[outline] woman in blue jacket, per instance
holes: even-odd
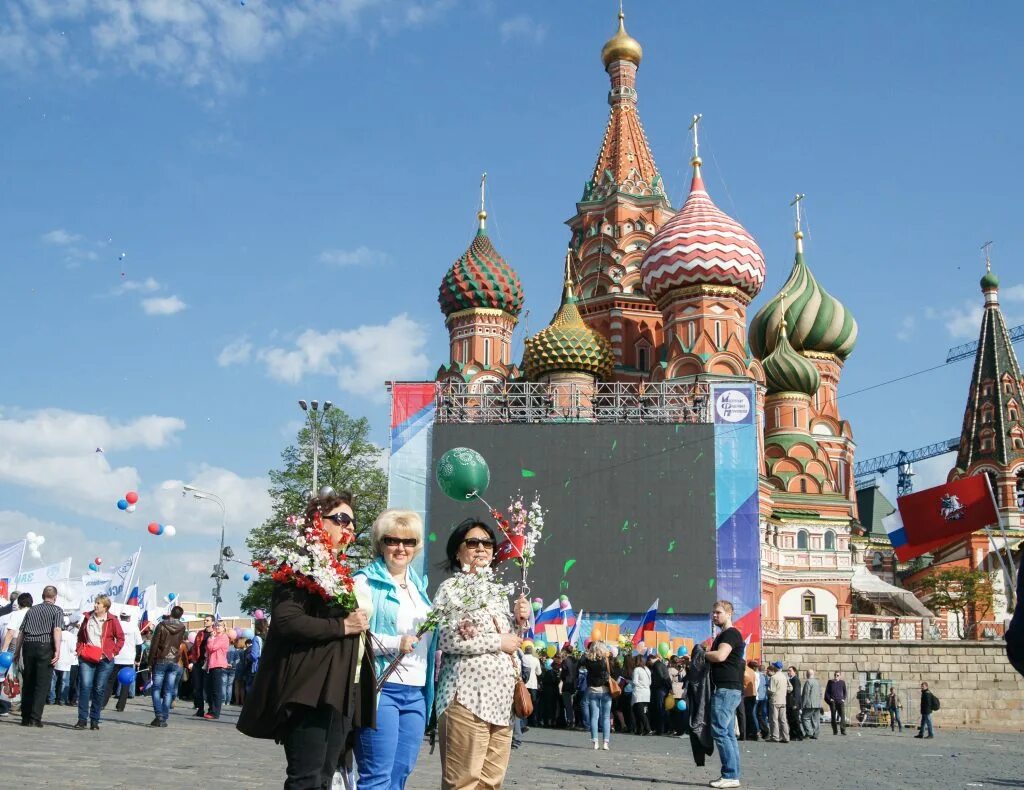
[[[399,668],[385,683],[379,695],[376,729],[362,728],[357,731],[356,746],[360,790],[402,790],[414,767],[432,707],[434,694],[435,635],[429,632],[418,638],[417,630],[427,617],[431,604],[426,592],[426,579],[409,566],[423,547],[423,523],[416,512],[392,509],[383,512],[374,523],[370,537],[377,558],[355,574],[356,591],[361,607],[370,609],[370,631],[384,650],[375,657],[378,678],[394,656],[403,655]]]

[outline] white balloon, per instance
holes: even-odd
[[[45,542],[45,537],[41,535],[38,535],[37,537],[36,544],[42,546]]]
[[[175,536],[176,532],[176,528],[172,525],[165,525],[164,530],[164,534],[170,537]]]
[[[26,539],[31,542],[35,541],[37,537],[36,533],[35,533],[31,531],[26,534]]]
[[[136,508],[136,504],[129,504],[127,508],[127,512],[131,513],[135,512]]]
[[[41,559],[41,554],[38,550],[38,549],[33,548],[31,551],[31,556],[35,559]]]

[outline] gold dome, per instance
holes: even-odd
[[[614,36],[606,42],[602,50],[602,59],[606,69],[613,62],[620,60],[630,61],[638,67],[642,59],[643,51],[640,43],[626,32],[624,24],[624,13],[620,11],[619,16],[619,25],[618,30]]]

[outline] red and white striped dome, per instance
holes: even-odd
[[[701,176],[699,159],[694,161],[694,174],[689,195],[680,210],[662,226],[651,242],[642,263],[643,291],[656,302],[673,289],[697,284],[735,286],[752,298],[759,292],[765,280],[765,265],[763,255],[755,240],[742,226],[719,209],[708,196]]]

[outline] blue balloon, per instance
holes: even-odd
[[[121,499],[117,501],[117,506],[119,510],[126,511],[129,506],[129,504],[126,499]]]
[[[136,673],[134,668],[130,666],[125,666],[118,671],[117,678],[118,682],[124,685],[129,685],[133,683],[135,678]]]
[[[243,575],[243,581],[247,582],[251,580],[251,575],[247,573]]]
[[[169,600],[173,601],[177,598],[177,594],[173,592],[168,592],[167,596]]]
[[[164,533],[165,529],[164,525],[160,524],[158,524],[158,529],[156,534],[158,535],[162,535]]]
[[[243,638],[252,639],[255,637],[255,633],[253,629],[247,629],[243,629],[241,634]]]
[[[98,567],[95,563],[91,562],[88,565],[89,570],[94,572],[98,571]]]
[[[680,657],[684,657],[688,654],[688,650],[685,645],[681,645],[677,650],[676,655]]]
[[[681,699],[676,701],[676,709],[680,711],[687,711],[687,702]]]
[[[0,653],[0,669],[5,670],[11,666],[13,662],[13,652],[6,652]]]

